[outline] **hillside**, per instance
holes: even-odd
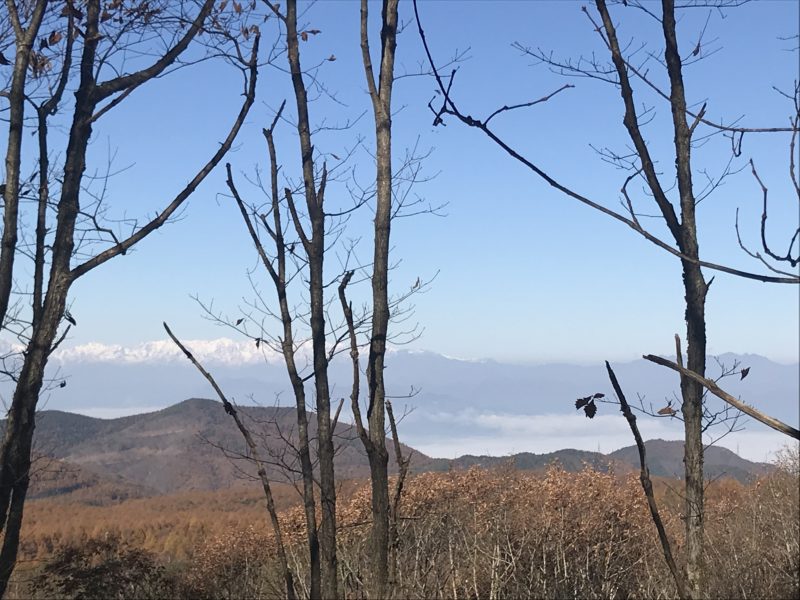
[[[191,399],[159,411],[106,420],[57,411],[44,411],[39,414],[34,443],[39,453],[64,461],[108,478],[119,478],[162,494],[179,491],[224,489],[246,484],[246,479],[256,474],[251,462],[241,459],[248,454],[240,434],[218,401]],[[264,459],[274,463],[267,468],[270,476],[278,481],[285,480],[280,462],[292,466],[291,454],[286,452],[287,442],[296,439],[295,409],[279,407],[241,407],[240,411],[264,449]],[[359,478],[369,476],[368,461],[353,427],[340,423],[336,430],[338,447],[336,462],[337,473],[343,478]],[[415,451],[415,464],[420,468],[432,459]],[[309,435],[314,437],[316,429],[314,415],[310,413]]]
[[[640,470],[638,451],[635,446],[629,446],[607,454],[570,449],[566,449],[544,454],[520,453],[505,457],[463,455],[446,463],[456,469],[464,469],[476,466],[484,468],[491,468],[506,464],[520,470],[542,470],[554,463],[570,472],[576,472],[588,465],[597,471],[623,473]],[[726,448],[713,446],[706,449],[704,457],[705,475],[708,480],[726,476],[745,483],[770,470],[770,465],[763,463],[755,463],[742,458]],[[655,439],[646,442],[648,465],[651,475],[668,478],[683,478],[683,442]],[[441,466],[436,462],[436,468]]]
[[[100,504],[122,499],[200,490],[213,490],[250,487],[255,473],[252,464],[241,458],[248,454],[233,422],[216,400],[190,399],[160,411],[106,420],[57,411],[39,412],[35,441],[36,450],[42,458],[31,494],[33,499],[67,495],[77,501]],[[541,470],[555,462],[568,471],[577,471],[588,465],[599,471],[627,472],[639,469],[637,449],[631,446],[606,454],[569,449],[544,454],[522,453],[506,456],[483,456],[465,455],[452,460],[431,458],[408,447],[405,452],[413,452],[412,467],[413,472],[460,470],[476,466],[487,468],[508,465],[520,470]],[[269,475],[275,482],[288,482],[278,464],[283,462],[292,466],[286,440],[295,439],[295,414],[293,409],[280,407],[241,407],[241,411],[264,449],[264,456],[272,463],[268,468]],[[369,476],[368,461],[352,426],[341,422],[337,428],[338,451],[336,461],[337,476],[341,479],[363,479]],[[726,475],[744,482],[764,472],[769,466],[744,460],[725,448],[708,448],[705,459],[706,473],[710,479]],[[680,477],[683,472],[682,442],[654,440],[647,443],[651,474],[666,477]],[[313,412],[310,416],[312,437],[316,429]]]
[[[733,452],[725,448],[717,446],[706,447],[704,454],[704,474],[707,479],[714,479],[725,476],[736,479],[743,483],[751,480],[756,476],[764,474],[770,469],[770,465],[762,463],[756,463],[743,459]],[[656,440],[651,440],[646,443],[649,470],[652,475],[670,478],[682,478],[684,473],[683,458],[683,442]],[[639,460],[638,451],[634,445],[612,452],[609,457],[624,463],[634,463]]]
[[[93,506],[101,506],[119,503],[127,500],[150,497],[158,494],[155,490],[144,485],[126,479],[118,475],[104,475],[70,462],[42,455],[34,457],[30,489],[27,495],[28,500],[55,499],[60,502],[70,502]]]

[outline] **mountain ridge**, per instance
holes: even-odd
[[[38,452],[73,468],[66,482],[53,480],[44,493],[36,492],[34,498],[70,493],[86,487],[101,486],[120,497],[166,494],[183,491],[245,487],[254,477],[254,467],[243,458],[248,455],[239,433],[219,402],[200,398],[192,398],[158,411],[111,419],[103,419],[59,411],[44,411],[38,414],[34,446]],[[412,453],[412,472],[461,470],[474,466],[489,468],[507,465],[524,470],[542,470],[555,463],[570,472],[589,466],[599,470],[620,472],[639,471],[636,447],[626,447],[607,454],[582,450],[567,449],[541,454],[523,452],[508,456],[486,456],[464,455],[454,459],[433,458],[404,445],[406,454]],[[296,417],[294,408],[239,406],[239,412],[253,430],[265,453],[269,476],[277,482],[291,482],[280,470],[280,463],[293,467],[291,455],[286,452],[286,439],[291,440]],[[337,430],[338,449],[336,463],[337,475],[344,479],[363,479],[370,476],[367,459],[351,424],[339,423]],[[768,471],[769,465],[745,460],[726,448],[712,447],[707,449],[705,460],[707,477],[711,478],[727,475],[744,482]],[[650,470],[653,475],[675,477],[682,476],[682,441],[649,440],[647,444]],[[316,435],[315,419],[309,414],[310,436]]]
[[[404,404],[413,409],[406,422],[407,431],[437,439],[455,436],[468,437],[472,431],[495,434],[477,422],[461,423],[462,431],[433,427],[432,415],[464,416],[465,412],[521,415],[574,414],[573,400],[591,393],[603,392],[610,397],[612,390],[603,364],[576,364],[522,365],[492,361],[471,361],[449,358],[432,352],[395,350],[387,358],[387,394],[409,399],[395,403],[399,412]],[[210,393],[208,384],[184,357],[176,355],[168,360],[147,362],[81,361],[76,362],[52,360],[47,375],[56,385],[42,398],[41,407],[97,415],[133,414],[169,406],[178,398],[203,397]],[[800,426],[800,365],[781,365],[759,356],[725,354],[719,359],[729,366],[738,361],[742,367],[751,367],[747,379],[727,378],[719,383],[723,389],[765,412],[793,426]],[[244,403],[292,405],[291,386],[284,366],[279,360],[238,361],[229,355],[224,364],[206,363],[228,397]],[[612,364],[623,389],[629,398],[643,397],[646,407],[649,403],[656,409],[679,394],[679,378],[672,372],[642,359]],[[350,394],[352,367],[347,357],[337,356],[330,363],[331,394],[334,399]],[[708,377],[717,377],[719,368],[710,357]],[[9,384],[0,384],[0,393],[12,393]],[[709,402],[715,408],[723,401],[710,397]],[[416,445],[428,445],[418,437]],[[258,352],[254,345],[247,352]]]

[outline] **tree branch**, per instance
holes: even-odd
[[[260,456],[259,449],[250,432],[241,420],[235,407],[227,398],[213,377],[178,339],[170,329],[165,321],[163,326],[171,339],[211,385],[222,402],[225,412],[232,417],[250,451],[253,460],[257,466],[257,470],[263,489],[277,544],[279,557],[284,574],[287,596],[288,600],[294,600],[296,596],[294,591],[293,576],[288,564],[279,521],[269,479]]]
[[[130,74],[118,77],[103,83],[95,87],[92,93],[93,99],[95,103],[99,102],[115,93],[131,88],[137,87],[146,81],[157,76],[173,63],[186,49],[197,34],[202,31],[203,24],[215,4],[214,0],[205,0],[198,15],[182,38],[167,52],[149,67]]]
[[[231,147],[255,99],[257,76],[258,69],[257,60],[260,36],[256,35],[248,67],[249,73],[249,84],[245,95],[245,99],[237,117],[226,138],[212,157],[167,207],[153,219],[126,239],[72,269],[69,274],[72,280],[79,278],[91,270],[120,254],[125,254],[129,249],[148,235],[165,224],[175,212],[191,195],[222,159]]]
[[[732,406],[771,428],[796,439],[800,440],[800,430],[794,428],[740,401],[723,390],[713,381],[701,376],[696,373],[669,360],[655,355],[643,355],[644,359],[671,369],[703,385],[706,389]]]
[[[636,423],[636,418],[626,400],[615,374],[608,361],[605,361],[608,375],[620,403],[620,409],[627,421],[634,437],[639,454],[640,464],[640,480],[647,499],[652,519],[656,527],[664,556],[677,588],[679,597],[683,599],[692,599],[683,576],[678,569],[672,554],[670,543],[658,510],[646,458],[646,448]]]

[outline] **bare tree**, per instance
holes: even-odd
[[[515,111],[537,105],[574,86],[567,84],[537,100],[501,107],[482,119],[473,117],[459,107],[453,93],[455,70],[445,79],[437,69],[427,43],[416,0],[414,4],[419,31],[443,101],[438,109],[429,104],[434,114],[434,125],[440,125],[448,115],[482,132],[514,159],[523,164],[549,185],[568,196],[625,224],[649,241],[681,260],[686,312],[687,369],[703,379],[706,367],[706,297],[710,283],[704,278],[703,268],[769,283],[800,283],[800,277],[765,263],[766,267],[777,274],[750,272],[703,260],[700,256],[696,219],[696,205],[717,187],[720,180],[732,172],[728,169],[703,192],[696,191],[693,176],[692,151],[700,125],[711,129],[711,134],[724,133],[740,141],[745,133],[792,133],[792,150],[798,129],[795,114],[789,127],[748,128],[721,124],[706,117],[706,104],[696,113],[688,107],[683,74],[683,66],[703,53],[701,42],[685,58],[679,53],[675,0],[662,0],[660,11],[653,10],[653,5],[635,0],[623,0],[624,7],[643,10],[660,24],[664,53],[656,59],[664,70],[670,87],[665,91],[654,84],[648,70],[628,56],[631,47],[620,44],[614,23],[605,0],[595,0],[596,15],[583,7],[610,58],[610,65],[593,57],[574,62],[555,60],[551,54],[516,44],[519,49],[564,74],[593,78],[612,84],[619,89],[624,110],[623,124],[634,150],[626,154],[602,151],[602,158],[630,172],[622,185],[623,211],[615,210],[564,185],[544,171],[535,161],[510,145],[493,129],[492,120]],[[681,378],[682,410],[685,432],[685,501],[688,595],[702,597],[704,509],[703,458],[703,386],[699,380],[682,374]],[[669,181],[658,171],[651,147],[642,132],[642,115],[637,108],[634,79],[668,102],[674,143],[675,170]],[[642,225],[628,189],[634,179],[641,182],[667,228],[671,240],[661,238]],[[723,2],[693,2],[678,7],[713,6],[720,9],[741,3]],[[786,262],[792,264],[791,251],[797,235],[790,242]],[[766,252],[773,260],[785,260],[781,256]],[[797,95],[795,91],[794,109],[797,114]],[[762,227],[766,218],[766,199]]]
[[[361,41],[363,66],[373,107],[376,145],[374,179],[364,189],[353,174],[353,186],[347,185],[352,205],[334,206],[344,164],[353,156],[354,148],[329,171],[311,122],[309,94],[321,90],[316,66],[307,71],[301,66],[301,41],[311,39],[319,30],[298,26],[296,2],[288,2],[285,11],[277,4],[266,3],[285,29],[288,69],[293,85],[297,138],[301,144],[297,163],[303,177],[295,184],[286,172],[286,163],[279,161],[273,133],[280,122],[293,119],[285,116],[286,102],[282,103],[270,127],[264,130],[269,158],[269,181],[255,180],[268,199],[264,205],[247,201],[236,184],[229,165],[227,183],[276,296],[278,308],[274,310],[254,283],[257,300],[249,304],[242,317],[229,318],[204,307],[212,318],[281,353],[289,375],[298,417],[298,444],[311,562],[311,597],[333,597],[340,592],[336,564],[336,501],[333,462],[336,415],[331,423],[329,362],[349,344],[353,367],[351,406],[358,435],[365,448],[370,465],[373,510],[370,563],[367,587],[370,598],[387,596],[393,516],[398,510],[408,462],[402,455],[393,414],[390,419],[401,475],[390,498],[385,415],[388,409],[383,373],[390,321],[404,315],[403,302],[426,286],[420,280],[405,293],[390,297],[388,287],[390,230],[392,218],[436,210],[418,207],[419,200],[407,200],[401,190],[418,182],[421,158],[412,150],[393,172],[391,137],[391,96],[394,79],[394,54],[398,24],[396,0],[384,2],[382,14],[380,71],[375,79],[369,45],[367,4],[361,6]],[[358,258],[354,243],[343,243],[343,231],[351,215],[375,199],[373,260],[363,265]],[[355,311],[344,293],[357,272],[356,283],[372,281],[372,307]],[[316,457],[312,456],[308,436],[306,381],[313,385],[316,399],[317,433]],[[366,370],[368,392],[367,425],[363,422],[359,398],[361,375],[359,348],[369,346]],[[343,319],[332,315],[332,300],[324,290],[337,280]],[[319,468],[320,526],[316,528],[315,489],[315,467]],[[342,271],[331,273],[330,258],[341,248],[344,252],[338,256]],[[302,364],[300,349],[311,346],[310,369]],[[279,172],[289,184],[279,193]],[[274,334],[271,321],[280,322],[280,335]],[[358,340],[370,329],[366,344]]]
[[[278,314],[266,311],[281,322],[281,336],[267,334],[269,327],[262,327],[254,342],[272,346],[283,355],[292,388],[297,412],[299,457],[301,470],[310,562],[310,593],[312,598],[339,598],[339,583],[336,553],[336,494],[334,464],[334,437],[335,422],[332,418],[328,366],[332,354],[326,346],[328,339],[326,320],[325,279],[324,258],[330,242],[328,224],[332,216],[326,213],[325,198],[329,175],[324,159],[320,168],[313,144],[307,84],[301,62],[299,39],[308,39],[308,30],[298,30],[297,2],[289,0],[284,11],[277,3],[265,2],[285,30],[286,56],[293,88],[302,183],[297,190],[287,187],[279,194],[278,172],[280,168],[273,133],[282,116],[285,104],[281,105],[271,126],[263,131],[267,144],[270,162],[269,181],[266,191],[270,200],[262,211],[246,204],[237,188],[229,164],[227,185],[239,208],[249,234],[275,290],[279,307]],[[313,379],[317,426],[317,449],[321,519],[317,526],[315,499],[315,476],[309,439],[305,381]],[[308,312],[299,314],[295,311],[290,299],[291,282],[307,278]],[[307,341],[311,344],[313,369],[305,376],[297,362],[298,348]],[[309,324],[310,340],[297,340],[296,325],[298,320]],[[239,318],[232,326],[245,329],[253,319]],[[274,247],[274,254],[266,251],[265,239]],[[306,201],[301,205],[295,198],[299,192]],[[338,237],[335,229],[331,238]]]
[[[259,257],[273,284],[278,300],[282,333],[276,341],[277,348],[283,356],[293,393],[297,412],[298,438],[297,454],[299,458],[303,484],[303,495],[310,565],[310,590],[312,599],[320,597],[321,581],[320,550],[315,502],[314,473],[308,429],[307,403],[304,379],[301,375],[296,356],[298,345],[295,339],[295,318],[289,304],[288,286],[292,279],[299,275],[301,267],[292,273],[293,258],[301,254],[296,248],[298,241],[288,241],[285,232],[285,217],[278,189],[278,178],[279,166],[273,134],[284,108],[282,104],[269,128],[263,130],[270,158],[269,215],[263,214],[259,221],[255,217],[257,212],[246,205],[235,184],[230,165],[227,165],[228,178],[227,184],[236,202]],[[257,229],[259,225],[267,232],[275,247],[274,259],[268,255]],[[261,330],[255,344],[271,345],[271,341]],[[292,210],[296,213],[291,192],[286,189],[285,200],[292,203]],[[296,259],[304,266],[308,259]],[[234,326],[243,325],[244,318]]]
[[[368,401],[367,418],[370,429],[365,433],[357,400],[353,399],[353,410],[357,428],[369,458],[372,490],[372,516],[371,549],[373,587],[370,595],[377,598],[386,597],[389,572],[390,508],[385,422],[386,390],[384,379],[385,358],[390,312],[388,288],[389,258],[393,187],[392,174],[391,106],[398,21],[398,0],[383,0],[381,18],[381,57],[377,84],[370,53],[368,1],[361,0],[361,49],[367,85],[373,107],[376,141],[376,208],[374,222],[374,253],[372,275],[372,328],[367,365]],[[356,352],[350,316],[352,352]],[[402,470],[403,459],[398,454],[398,463]],[[342,289],[342,305],[346,306]]]
[[[4,592],[15,565],[24,505],[29,481],[35,413],[49,356],[76,323],[66,305],[71,287],[78,278],[128,250],[168,221],[228,152],[254,100],[257,70],[258,30],[237,25],[232,35],[230,19],[217,13],[213,0],[199,2],[143,2],[134,6],[90,0],[79,6],[71,1],[57,4],[43,0],[31,3],[7,1],[6,6],[14,31],[15,64],[7,94],[9,105],[9,142],[6,159],[3,244],[0,259],[0,302],[4,328],[25,342],[0,454],[0,527],[4,534],[0,558],[0,596]],[[181,61],[189,49],[206,44],[210,56],[224,54],[243,73],[244,99],[227,135],[181,191],[146,223],[135,223],[122,235],[102,222],[102,212],[87,210],[85,173],[87,150],[94,123],[119,105],[138,87],[191,61]],[[29,182],[20,183],[25,102],[32,102],[38,111],[33,126],[38,134],[38,166]],[[33,197],[37,207],[32,249],[19,243],[20,201],[26,199],[38,173],[38,192]],[[50,165],[51,137],[47,125],[49,116],[63,114],[69,126],[62,164]],[[10,293],[14,280],[22,291],[28,289],[14,264],[21,254],[34,260],[33,290],[29,295],[21,292],[14,319],[9,319]],[[130,72],[125,62],[126,51],[135,50],[153,62]],[[62,95],[74,75],[76,88],[70,115],[61,110]],[[253,43],[248,51],[240,44],[244,30]],[[48,181],[58,181],[58,199],[53,198]],[[75,59],[77,74],[71,67]]]

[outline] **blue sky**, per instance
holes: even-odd
[[[445,217],[421,216],[398,221],[393,230],[394,256],[402,261],[390,277],[394,292],[439,273],[428,292],[415,297],[416,318],[425,333],[411,345],[455,356],[529,362],[618,360],[672,351],[672,334],[684,331],[680,263],[628,229],[554,191],[476,132],[453,121],[434,129],[427,105],[435,87],[429,78],[409,76],[396,85],[394,135],[396,156],[415,144],[429,155],[423,171],[433,178],[413,190],[435,205],[446,202]],[[130,344],[163,338],[162,319],[186,338],[214,338],[232,334],[203,319],[193,294],[235,315],[242,299],[252,296],[246,274],[256,259],[234,204],[225,196],[224,169],[217,169],[189,202],[182,218],[144,241],[137,250],[90,273],[73,287],[72,311],[79,322],[70,341]],[[144,215],[167,202],[215,148],[235,113],[241,89],[238,75],[222,67],[202,65],[178,72],[139,90],[96,128],[90,159],[102,171],[109,153],[115,153],[114,168],[130,167],[110,181],[110,194],[116,214]],[[421,13],[436,57],[442,63],[457,50],[470,49],[460,66],[453,94],[466,112],[482,117],[501,105],[537,99],[559,87],[565,80],[512,48],[512,41],[553,51],[556,56],[606,55],[578,2],[441,2],[421,2]],[[678,29],[681,48],[689,53],[708,18],[704,49],[719,50],[686,71],[687,92],[693,102],[708,101],[709,116],[728,120],[741,115],[758,126],[785,126],[792,107],[771,89],[773,84],[789,91],[798,74],[797,42],[777,39],[798,34],[798,4],[789,0],[752,3],[723,13],[700,8],[684,13]],[[552,175],[586,194],[616,208],[624,175],[601,160],[589,145],[626,148],[619,93],[607,83],[571,78],[576,86],[545,104],[496,119],[499,132]],[[709,352],[756,352],[781,361],[798,360],[798,286],[760,284],[719,274],[708,297]],[[341,124],[370,110],[358,45],[358,3],[327,1],[314,5],[305,16],[310,26],[321,30],[300,48],[306,66],[333,54],[337,61],[324,63],[318,74],[339,101],[323,98],[311,105],[312,121]],[[701,205],[699,217],[701,252],[707,260],[747,269],[759,269],[737,246],[733,226],[736,207],[740,207],[746,239],[756,242],[761,194],[749,173],[741,172]],[[746,136],[743,158],[753,157],[770,191],[774,240],[786,241],[799,219],[788,176],[788,138]],[[260,74],[259,96],[230,160],[241,185],[266,158],[261,132],[284,97],[292,101],[285,73],[268,67]],[[657,53],[662,44],[656,24],[635,10],[613,7],[621,40],[635,38]],[[665,173],[672,168],[668,105],[645,93],[639,101],[655,108],[656,117],[646,130]],[[415,72],[422,57],[410,3],[402,2],[401,14],[407,25],[398,42],[398,72]],[[363,134],[371,144],[369,111],[351,130],[323,134],[316,142],[317,150],[341,155]],[[278,148],[290,176],[296,177],[297,142],[286,122],[277,131]],[[698,164],[714,172],[726,157],[726,140],[714,139],[697,152]],[[348,234],[370,244],[369,214],[356,217]],[[351,165],[363,182],[373,172],[367,154],[360,150]],[[349,201],[342,184],[328,190],[329,203],[345,204]],[[275,31],[264,25],[264,42],[267,46]]]

